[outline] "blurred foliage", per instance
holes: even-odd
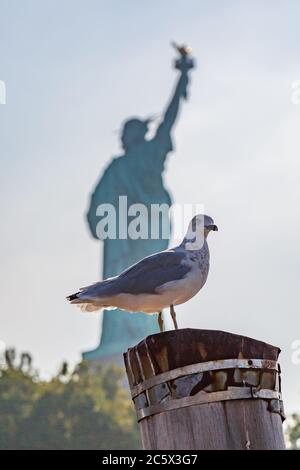
[[[290,449],[296,450],[300,450],[300,415],[294,414],[290,416],[287,419],[285,427],[285,434],[287,446]]]
[[[16,352],[12,349],[6,352],[6,365],[1,367],[0,372],[0,449],[122,449],[120,450],[141,448],[134,410],[127,391],[122,385],[123,374],[122,370],[115,366],[90,365],[84,362],[80,363],[73,372],[69,372],[67,363],[63,363],[59,373],[49,381],[42,381],[37,372],[33,370],[31,356],[27,353],[22,354],[18,364],[16,364]]]

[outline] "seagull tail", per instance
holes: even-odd
[[[75,300],[79,298],[80,292],[77,292],[77,293],[67,296],[66,299],[72,303]],[[75,301],[74,303],[76,303]]]
[[[83,288],[82,288],[77,292],[66,297],[67,300],[72,304],[76,304],[82,311],[86,312],[90,312],[99,311],[103,309],[109,309],[110,307],[101,296],[99,291],[104,283],[103,282],[99,282]],[[97,295],[95,292],[95,287],[98,291]]]
[[[84,312],[91,312],[98,311],[102,310],[105,307],[101,305],[96,305],[86,298],[81,298],[81,296],[82,292],[78,292],[76,293],[71,295],[65,298],[67,298],[71,304],[75,304]]]

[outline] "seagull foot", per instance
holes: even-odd
[[[160,330],[160,332],[163,332],[164,330],[163,325],[164,327],[163,322],[164,324],[163,320],[162,311],[158,313],[158,322]]]
[[[172,304],[170,307],[170,312],[173,322],[175,329],[178,329],[178,326],[176,318],[176,313],[174,309],[174,307]]]

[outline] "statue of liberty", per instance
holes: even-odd
[[[104,172],[91,195],[90,204],[87,215],[87,219],[90,230],[94,238],[99,239],[97,228],[100,218],[96,213],[99,206],[103,204],[111,204],[119,214],[119,206],[120,196],[127,196],[127,207],[136,204],[144,204],[150,213],[151,205],[155,204],[171,206],[171,198],[164,186],[162,177],[167,156],[173,149],[171,133],[179,111],[181,101],[187,97],[187,89],[190,69],[193,68],[193,62],[189,55],[189,48],[175,46],[181,56],[175,63],[175,67],[179,72],[179,77],[172,97],[155,132],[154,137],[150,139],[146,138],[150,119],[131,118],[124,123],[121,138],[123,154],[113,159]],[[108,311],[103,311],[101,340],[99,346],[94,350],[83,353],[83,358],[87,360],[114,360],[130,347],[137,343],[146,336],[158,332],[157,321],[156,317],[137,313],[133,314],[119,310]],[[122,238],[103,238],[103,279],[116,275],[145,256],[166,249],[168,245],[168,239],[162,237],[161,230],[158,238],[138,239]],[[170,222],[168,217],[168,226]]]

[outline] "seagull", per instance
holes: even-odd
[[[80,289],[78,292],[67,297],[71,304],[78,304],[82,311],[90,312],[103,309],[119,309],[130,312],[142,312],[146,314],[158,314],[158,322],[161,333],[163,330],[163,321],[162,312],[164,308],[169,308],[175,329],[178,328],[174,306],[185,303],[197,294],[204,285],[207,279],[209,268],[209,250],[207,242],[207,237],[210,231],[217,231],[218,229],[212,218],[206,215],[195,215],[191,221],[186,234],[182,242],[179,246],[147,256],[118,275]]]

